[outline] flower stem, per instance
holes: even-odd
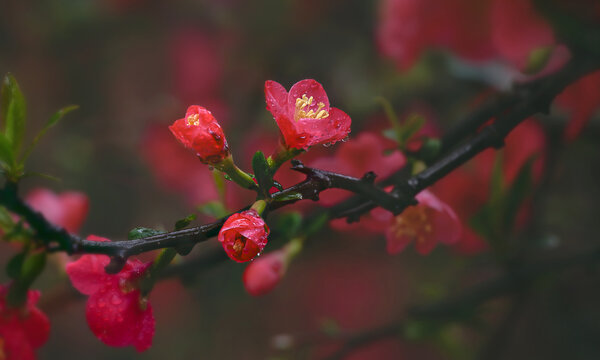
[[[255,210],[261,216],[265,209],[267,204],[266,201],[262,200],[258,200],[251,206],[251,210]]]
[[[247,173],[237,167],[234,162],[232,156],[229,156],[220,163],[214,166],[215,168],[226,174],[230,179],[239,185],[247,189],[255,190],[259,188],[251,176]]]
[[[141,293],[143,297],[148,296],[155,284],[157,279],[160,272],[164,269],[170,264],[177,254],[176,248],[167,248],[162,250],[156,258],[151,266],[148,270],[147,276],[141,281],[140,288]]]
[[[269,165],[271,170],[271,174],[275,174],[276,171],[287,161],[292,159],[302,153],[305,150],[293,148],[289,148],[284,145],[280,142],[279,146],[276,152],[267,159]]]

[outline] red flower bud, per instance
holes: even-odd
[[[269,232],[269,228],[256,211],[252,209],[231,215],[225,222],[219,233],[218,238],[227,254],[233,260],[239,262],[246,262],[252,259],[263,250],[266,245]]]
[[[222,129],[210,111],[200,106],[192,105],[188,109],[184,118],[176,120],[169,128],[175,137],[187,148],[195,152],[202,162],[208,164],[217,164],[230,155],[230,153],[224,133]]]
[[[243,274],[243,282],[246,289],[250,295],[257,296],[263,295],[271,291],[279,282],[285,273],[286,267],[286,263],[288,255],[286,251],[282,249],[264,255],[250,263],[246,268]]]
[[[268,109],[273,115],[279,127],[285,142],[288,148],[306,149],[311,146],[319,144],[331,144],[346,138],[350,131],[351,119],[347,114],[336,108],[330,107],[328,97],[321,84],[312,79],[304,79],[293,85],[288,93],[280,83],[272,81],[265,81],[265,97]]]

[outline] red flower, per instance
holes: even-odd
[[[249,294],[255,296],[263,295],[271,291],[279,282],[285,273],[287,265],[288,253],[283,248],[269,253],[256,259],[247,266],[243,274],[243,282],[246,289]]]
[[[67,265],[66,270],[74,287],[82,293],[89,296],[86,308],[86,317],[88,324],[94,335],[107,345],[119,347],[133,345],[139,353],[151,347],[155,326],[155,321],[151,305],[146,299],[142,298],[137,283],[151,263],[143,263],[138,260],[128,260],[124,268],[117,275],[106,274],[104,268],[110,261],[107,255],[84,255],[78,260]],[[109,241],[111,240],[91,235],[87,240],[102,241]]]
[[[64,228],[71,233],[77,233],[86,217],[89,209],[89,200],[87,196],[80,192],[71,191],[62,193],[58,195],[47,189],[41,188],[37,188],[28,193],[25,200],[30,206],[41,213],[53,224]]]
[[[222,129],[210,111],[200,106],[192,105],[188,109],[184,118],[176,120],[169,128],[175,137],[187,148],[195,152],[202,162],[208,164],[218,164],[230,155],[229,149]]]
[[[423,255],[429,254],[435,247],[437,243],[453,244],[459,240],[461,229],[460,221],[454,211],[448,205],[441,201],[429,191],[424,190],[415,197],[419,202],[419,204],[407,208],[399,215],[394,218],[391,224],[386,231],[387,249],[388,253],[393,254],[401,252],[409,243],[414,241],[417,252]]]
[[[330,107],[328,97],[321,84],[312,79],[305,79],[294,84],[288,93],[281,84],[274,81],[265,81],[265,96],[267,108],[273,115],[279,127],[286,145],[290,148],[307,149],[311,146],[319,144],[331,144],[346,138],[350,131],[351,119],[347,114],[336,108]]]
[[[218,235],[218,239],[222,244],[228,256],[233,260],[239,262],[246,262],[252,259],[263,250],[267,243],[267,238],[269,234],[269,229],[263,220],[256,211],[252,209],[231,215],[224,223]]]
[[[6,296],[10,285],[0,285],[0,359],[7,360],[33,360],[36,358],[34,350],[40,347],[47,341],[50,328],[50,324],[47,317],[35,306],[40,296],[40,292],[29,290],[27,294],[27,300],[23,307],[19,308],[9,308],[6,302]]]

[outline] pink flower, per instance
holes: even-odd
[[[246,262],[252,259],[262,251],[267,243],[267,239],[270,230],[263,220],[256,211],[252,209],[231,215],[224,223],[218,235],[218,239],[221,243],[228,256],[233,260],[239,262]]]
[[[484,204],[488,201],[490,185],[494,163],[497,153],[493,149],[488,149],[480,154],[463,166],[450,173],[434,185],[434,191],[440,198],[454,209],[463,223],[463,233],[459,242],[455,243],[455,247],[460,253],[470,254],[479,253],[487,248],[486,242],[468,226],[469,219],[479,211]],[[505,183],[509,184],[513,182],[522,167],[532,156],[536,156],[532,169],[533,180],[538,182],[541,178],[545,164],[546,139],[543,130],[539,124],[531,118],[522,123],[510,133],[505,142],[506,144],[503,150],[503,171]],[[526,216],[520,218],[527,220]]]
[[[437,243],[452,244],[458,241],[461,231],[460,221],[454,211],[446,204],[441,201],[428,190],[424,190],[415,197],[419,202],[419,204],[407,208],[399,215],[394,218],[386,231],[387,249],[388,253],[393,254],[401,252],[409,243],[414,242],[417,252],[423,255],[429,254],[435,247]]]
[[[280,281],[285,273],[288,259],[288,254],[283,248],[269,253],[256,259],[247,266],[243,274],[243,282],[246,289],[249,294],[255,296],[263,295],[271,291]]]
[[[310,163],[311,167],[337,172],[356,177],[362,177],[367,171],[372,171],[376,173],[379,179],[383,179],[406,165],[406,158],[401,152],[396,150],[387,155],[383,154],[385,149],[383,144],[384,140],[379,136],[372,133],[361,133],[355,138],[340,145],[333,157],[322,157]],[[329,206],[336,204],[351,195],[347,191],[336,189],[329,189],[320,194],[320,202],[322,205]]]
[[[84,255],[78,260],[67,265],[66,270],[74,287],[82,293],[89,296],[86,307],[86,317],[88,324],[94,335],[107,345],[118,347],[133,345],[139,353],[146,350],[151,346],[155,327],[155,321],[151,305],[146,299],[141,297],[138,283],[151,263],[143,263],[138,260],[128,260],[124,268],[117,274],[112,275],[105,272],[104,268],[111,261],[107,255]],[[87,240],[100,241],[111,241],[107,239],[91,235]]]
[[[169,128],[175,137],[187,148],[195,152],[201,162],[208,164],[218,164],[231,154],[230,153],[224,133],[222,129],[210,111],[200,106],[192,105],[188,109],[184,118],[176,120]]]
[[[80,192],[69,191],[57,195],[50,190],[42,188],[36,188],[28,193],[25,200],[30,206],[41,213],[53,224],[64,228],[71,233],[77,233],[86,217],[89,209],[89,200],[87,196]]]
[[[557,104],[562,108],[567,111],[571,117],[567,125],[565,132],[565,138],[570,141],[574,140],[578,136],[594,113],[600,108],[600,71],[597,71],[582,78],[576,82],[568,86],[556,99]]]
[[[35,349],[39,348],[47,341],[50,328],[50,324],[47,317],[35,306],[40,296],[40,292],[29,290],[27,294],[27,299],[25,304],[20,308],[10,308],[6,302],[6,298],[10,285],[0,285],[0,359],[7,360],[33,360],[36,358],[35,353]]]
[[[532,51],[539,48],[553,46],[556,42],[552,29],[541,15],[537,13],[533,3],[525,0],[515,1],[497,0],[493,0],[491,8],[491,18],[492,40],[495,47],[499,54],[513,64],[519,69],[523,70],[527,68],[528,62]]]
[[[267,108],[273,115],[278,125],[286,145],[290,148],[305,149],[318,144],[331,144],[346,138],[350,131],[351,119],[347,114],[336,108],[330,107],[328,97],[321,84],[312,79],[305,79],[294,84],[288,93],[281,84],[274,81],[265,81],[265,96]]]
[[[459,57],[468,61],[485,61],[496,59],[507,61],[520,70],[526,70],[532,51],[544,47],[557,46],[551,26],[535,10],[531,0],[510,1],[498,0],[383,0],[377,32],[377,40],[383,54],[395,60],[402,70],[407,70],[417,61],[425,50],[432,47],[447,49]],[[562,48],[553,55],[547,67],[556,67],[557,59],[565,57]]]

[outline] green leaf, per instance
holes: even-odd
[[[14,222],[8,211],[5,207],[0,206],[0,228],[2,228],[7,231],[7,228],[14,226]]]
[[[533,50],[529,54],[529,56],[524,70],[524,74],[531,75],[535,74],[544,69],[552,55],[554,47],[550,46],[544,46]]]
[[[398,136],[398,140],[401,147],[404,147],[409,140],[424,126],[425,122],[425,118],[418,114],[414,113],[409,116],[401,126],[400,132]]]
[[[375,101],[379,102],[383,108],[387,118],[391,124],[394,135],[400,134],[400,123],[396,114],[391,104],[388,100],[383,97],[375,97]],[[398,137],[395,136],[391,139],[397,141]]]
[[[218,171],[212,171],[213,177],[214,182],[220,199],[223,204],[226,200],[226,185],[224,180],[224,175],[222,172]]]
[[[2,117],[5,123],[4,126],[4,133],[7,139],[10,141],[13,153],[17,153],[20,148],[22,142],[25,129],[26,105],[25,100],[15,79],[11,74],[7,74],[3,81],[0,97],[0,105]]]
[[[193,221],[196,219],[196,214],[191,214],[186,217],[177,221],[175,224],[174,229],[175,227],[175,231],[180,230],[186,227]]]
[[[495,234],[493,222],[493,212],[488,202],[488,204],[485,205],[476,213],[469,219],[469,225],[476,233],[484,238],[489,241],[493,241],[495,238],[494,234]]]
[[[301,213],[293,211],[294,212],[287,212],[283,214],[279,217],[278,221],[275,227],[278,233],[281,233],[281,238],[293,238],[298,234],[301,227],[303,218]]]
[[[61,109],[51,116],[42,129],[37,134],[32,142],[28,147],[23,157],[23,161],[25,161],[40,140],[50,128],[57,124],[64,116],[80,107],[76,105],[70,105]]]
[[[273,198],[273,200],[279,202],[297,200],[302,200],[303,198],[303,196],[299,193],[289,193],[287,194],[279,195]]]
[[[150,228],[141,227],[137,227],[129,231],[128,235],[128,239],[131,240],[139,239],[157,235],[165,233],[165,231],[158,230]]]
[[[228,213],[224,206],[222,202],[218,201],[211,201],[197,207],[197,209],[200,213],[216,218],[220,218],[226,216]]]
[[[263,198],[270,198],[270,194],[269,190],[272,188],[274,183],[271,172],[270,167],[264,155],[261,151],[257,151],[254,155],[252,161],[252,165],[256,180],[259,186],[260,193],[261,193]]]
[[[532,169],[535,158],[533,155],[521,168],[515,179],[508,190],[505,199],[504,227],[509,231],[513,229],[514,224],[519,209],[533,188]]]
[[[24,252],[16,255],[11,258],[7,264],[6,269],[7,274],[10,278],[15,279],[19,278],[21,275],[21,271],[22,269],[26,255]]]
[[[14,167],[14,154],[11,145],[10,141],[7,139],[3,133],[0,133],[0,165],[4,168],[9,169]]]

